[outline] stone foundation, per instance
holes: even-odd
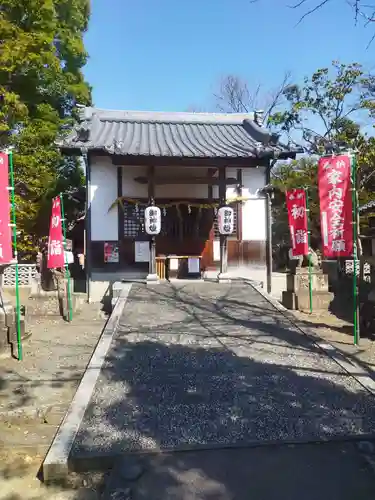
[[[68,304],[67,297],[59,298],[56,292],[49,292],[41,296],[31,296],[29,299],[27,312],[28,316],[43,316],[52,317],[56,316],[61,317],[67,317],[68,313]],[[81,294],[72,294],[72,304],[73,314],[78,314],[82,307],[83,298]]]
[[[309,277],[308,268],[298,268],[292,273],[287,275],[287,290],[282,292],[282,304],[288,309],[297,309],[304,312],[310,312]],[[333,294],[328,291],[328,276],[321,271],[314,269],[311,276],[312,286],[312,311],[327,311],[331,302],[333,299]]]
[[[291,291],[282,291],[282,304],[288,309],[295,310],[299,310],[303,312],[310,312],[310,299],[309,292],[302,291],[297,294]],[[332,292],[318,291],[313,291],[312,296],[312,308],[314,312],[319,311],[327,311],[332,300],[334,296]]]
[[[15,308],[11,304],[7,303],[0,309],[0,353],[10,353],[11,346],[15,347],[17,340],[17,321]],[[21,334],[21,341],[29,337],[26,327],[25,315],[21,313],[21,322],[20,326]]]
[[[61,283],[60,294],[58,290],[49,291],[45,291],[40,287],[40,283],[38,282],[33,283],[30,295],[28,301],[28,315],[35,316],[55,316],[67,318],[69,309],[66,291],[68,288],[68,280],[64,279]],[[80,312],[84,298],[83,294],[73,293],[74,285],[72,278],[70,282],[73,315]]]

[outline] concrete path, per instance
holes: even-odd
[[[127,452],[149,452],[243,447],[256,444],[298,442],[365,435],[375,432],[375,399],[360,384],[299,331],[277,310],[249,284],[188,283],[183,285],[133,286],[88,407],[73,446],[71,458],[78,463],[80,459],[103,460]]]
[[[353,443],[326,443],[319,445],[308,445],[263,447],[248,449],[235,449],[174,453],[155,456],[143,456],[136,466],[126,459],[117,463],[108,482],[102,500],[112,500],[116,498],[130,500],[296,500],[373,500],[375,493],[374,474],[370,472],[361,456]],[[132,469],[139,474],[129,481],[129,473]]]

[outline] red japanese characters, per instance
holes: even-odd
[[[0,153],[0,264],[9,264],[12,260],[12,246],[11,237],[10,214],[9,187],[9,168],[8,155],[5,153]]]
[[[294,189],[286,192],[286,196],[288,217],[292,246],[292,256],[308,255],[308,229],[306,209],[306,195],[304,189]]]
[[[318,181],[320,204],[322,245],[324,256],[334,258],[353,255],[352,205],[351,180],[351,160],[350,156],[344,155],[338,156],[324,157],[319,160],[318,167]]]
[[[52,200],[52,212],[51,216],[49,237],[48,246],[48,255],[47,266],[49,269],[54,268],[63,268],[65,263],[64,258],[63,233],[62,229],[61,210],[61,201],[59,196]]]

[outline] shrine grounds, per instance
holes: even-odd
[[[372,342],[363,339],[359,348],[352,346],[350,325],[332,315],[319,316],[294,313],[295,325],[254,289],[222,285],[207,289],[204,283],[179,288],[134,286],[127,301],[100,375],[72,451],[83,466],[88,457],[89,471],[72,473],[51,487],[40,483],[37,474],[58,427],[72,399],[106,322],[99,304],[85,304],[81,313],[69,324],[57,319],[33,320],[32,337],[24,344],[24,362],[1,358],[0,389],[1,460],[0,475],[0,500],[41,499],[76,500],[108,498],[116,492],[130,499],[279,499],[352,498],[367,500],[375,496],[374,449],[372,439],[374,397],[371,392],[375,355]],[[112,458],[113,472],[93,472],[89,458],[97,459],[99,451],[108,457],[119,447],[122,451],[133,450],[122,458]],[[327,354],[327,345],[332,346],[339,363]],[[306,337],[301,327],[313,338]],[[344,366],[353,372],[350,376]]]

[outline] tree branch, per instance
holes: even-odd
[[[346,2],[354,11],[354,19],[357,24],[359,17],[362,17],[365,21],[365,25],[370,23],[375,22],[375,5],[364,4],[359,0],[346,0]],[[332,0],[318,0],[316,4],[302,15],[297,24],[298,25],[307,17],[321,9]],[[293,9],[298,9],[306,5],[309,0],[301,0],[293,5],[288,6]],[[371,13],[369,14],[365,11],[369,11],[369,9]],[[375,39],[375,34],[371,40]]]
[[[250,91],[247,83],[238,76],[234,75],[229,75],[223,78],[218,91],[214,96],[216,99],[218,109],[223,112],[248,113],[257,109],[263,109],[265,122],[275,109],[281,102],[284,96],[284,91],[289,84],[291,76],[290,72],[286,72],[280,84],[275,90],[268,93],[268,96],[262,93],[262,85],[258,84],[253,91]]]
[[[297,24],[298,25],[307,17],[312,14],[324,7],[331,0],[322,0],[322,1],[302,15]],[[301,0],[301,1],[291,7],[292,9],[296,9],[300,7],[305,4],[308,0]]]

